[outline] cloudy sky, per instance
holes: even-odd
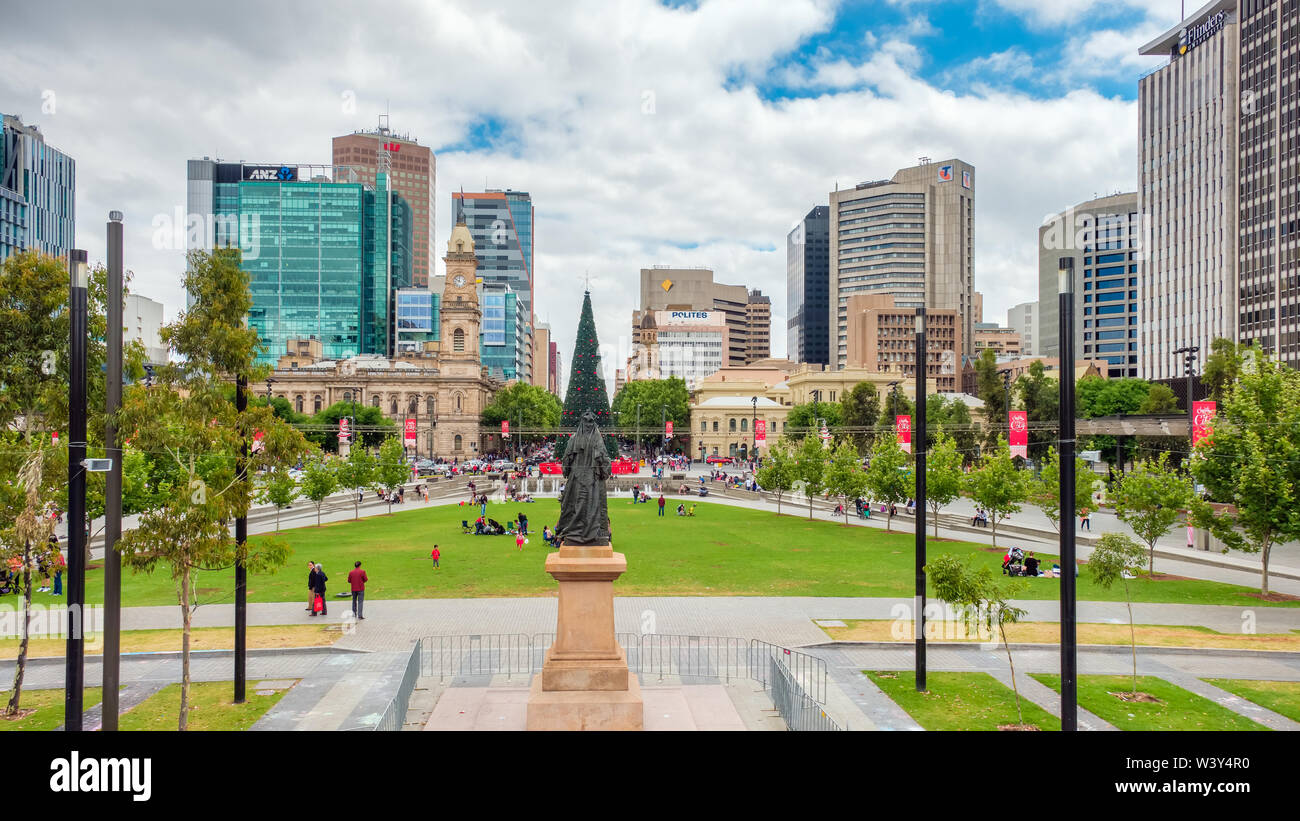
[[[1178,0],[591,0],[500,0],[491,4],[458,0],[274,3],[228,0],[222,4],[54,2],[10,4],[0,13],[7,35],[0,53],[0,111],[21,115],[77,161],[78,244],[102,261],[107,211],[125,212],[127,267],[135,272],[133,290],[164,302],[169,320],[182,305],[183,250],[156,241],[153,225],[184,208],[187,158],[329,164],[331,136],[374,126],[380,113],[437,153],[438,255],[451,229],[451,191],[512,188],[531,192],[536,210],[537,315],[553,327],[568,369],[584,278],[589,272],[600,337],[610,355],[626,350],[641,268],[661,264],[713,267],[717,281],[760,288],[773,300],[773,355],[785,354],[785,234],[835,187],[888,176],[922,157],[963,159],[977,167],[975,288],[985,294],[985,320],[1004,322],[1007,307],[1037,298],[1036,228],[1045,216],[1088,197],[1136,187],[1137,78],[1160,61],[1137,56],[1138,47],[1178,21]]]

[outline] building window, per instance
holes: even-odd
[[[390,416],[396,417],[398,411],[398,407],[396,398],[392,398],[390,401]]]
[[[736,419],[732,417],[729,421],[729,431],[734,433],[737,429],[736,424]]]
[[[463,329],[457,328],[453,334],[453,352],[465,352],[465,335]]]
[[[322,398],[318,395],[314,397],[314,412],[319,413],[322,408]]]
[[[303,412],[304,403],[304,399],[302,395],[298,395],[295,400],[296,412],[301,413]]]
[[[436,416],[436,401],[435,397],[429,396],[426,399],[426,412],[431,418]]]
[[[454,438],[453,445],[453,450],[457,451],[461,451],[463,447],[463,440],[461,435],[457,434]]]
[[[462,395],[458,393],[455,396],[455,410],[457,414],[461,413],[463,408]]]
[[[377,395],[373,395],[371,401],[371,405],[375,408],[379,408],[380,404],[380,397]]]
[[[416,413],[418,408],[418,397],[410,397],[408,404],[408,412],[412,413]]]
[[[352,402],[352,391],[345,391],[343,395],[343,402]]]
[[[741,418],[740,430],[743,432],[748,432],[748,419]]]
[[[714,432],[718,432],[719,428],[719,422],[715,419],[712,424],[712,431]]]
[[[702,433],[707,432],[707,422],[702,420],[701,423],[701,431]]]

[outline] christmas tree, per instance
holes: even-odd
[[[599,348],[589,290],[585,293],[569,372],[570,376],[560,424],[562,429],[575,430],[587,410],[594,411],[599,428],[607,429],[611,422],[610,407],[602,374]],[[558,436],[555,452],[555,460],[561,460],[571,433]],[[617,458],[617,446],[612,436],[605,434],[603,438],[611,459]]]

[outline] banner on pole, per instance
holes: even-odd
[[[766,420],[756,420],[754,424],[754,431],[755,441],[765,443],[766,437]]]
[[[347,418],[340,418],[339,423],[338,440],[341,442],[350,442],[351,438],[351,432],[349,426],[349,422]]]
[[[503,438],[509,438],[510,434],[509,425],[509,421],[504,419],[501,423],[501,434]]]
[[[665,438],[667,439],[673,436],[673,420],[668,420],[665,424]]]
[[[912,420],[910,415],[901,415],[896,417],[896,428],[899,446],[904,452],[911,453],[911,424]]]
[[[413,444],[417,441],[416,419],[412,418],[406,418],[404,427],[405,439],[407,443]]]
[[[1009,411],[1009,438],[1010,452],[1013,457],[1018,456],[1022,458],[1027,458],[1028,433],[1027,428],[1027,411]]]
[[[1208,400],[1193,402],[1193,418],[1192,441],[1193,446],[1201,440],[1210,434],[1212,421],[1216,415],[1217,411],[1216,401]]]

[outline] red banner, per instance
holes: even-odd
[[[1028,440],[1027,421],[1027,411],[1009,411],[1009,438],[1010,452],[1013,457],[1018,456],[1022,458],[1027,458],[1027,444]]]
[[[338,438],[340,442],[350,442],[351,434],[349,427],[349,422],[347,418],[339,418],[339,427]]]
[[[611,462],[611,473],[616,475],[627,474],[635,474],[639,472],[640,465],[639,462],[633,459],[616,459]]]
[[[405,418],[405,440],[409,443],[413,443],[417,440],[416,419],[412,418]]]
[[[673,420],[667,420],[665,426],[665,438],[671,438],[673,435]]]
[[[1217,412],[1216,402],[1209,400],[1197,401],[1193,403],[1193,417],[1192,440],[1193,446],[1201,440],[1210,434],[1212,421],[1215,417]]]
[[[562,474],[562,465],[558,462],[544,462],[539,464],[539,473],[547,475],[558,475]]]
[[[509,425],[509,421],[504,419],[501,423],[501,435],[504,437],[510,437]]]
[[[251,450],[255,453],[262,451],[265,446],[264,438],[265,436],[265,431],[258,430],[255,431],[253,444]]]
[[[766,438],[766,420],[756,420],[754,424],[754,432],[755,442],[765,442]]]
[[[901,415],[896,417],[896,430],[900,449],[907,453],[911,452],[911,415]]]

